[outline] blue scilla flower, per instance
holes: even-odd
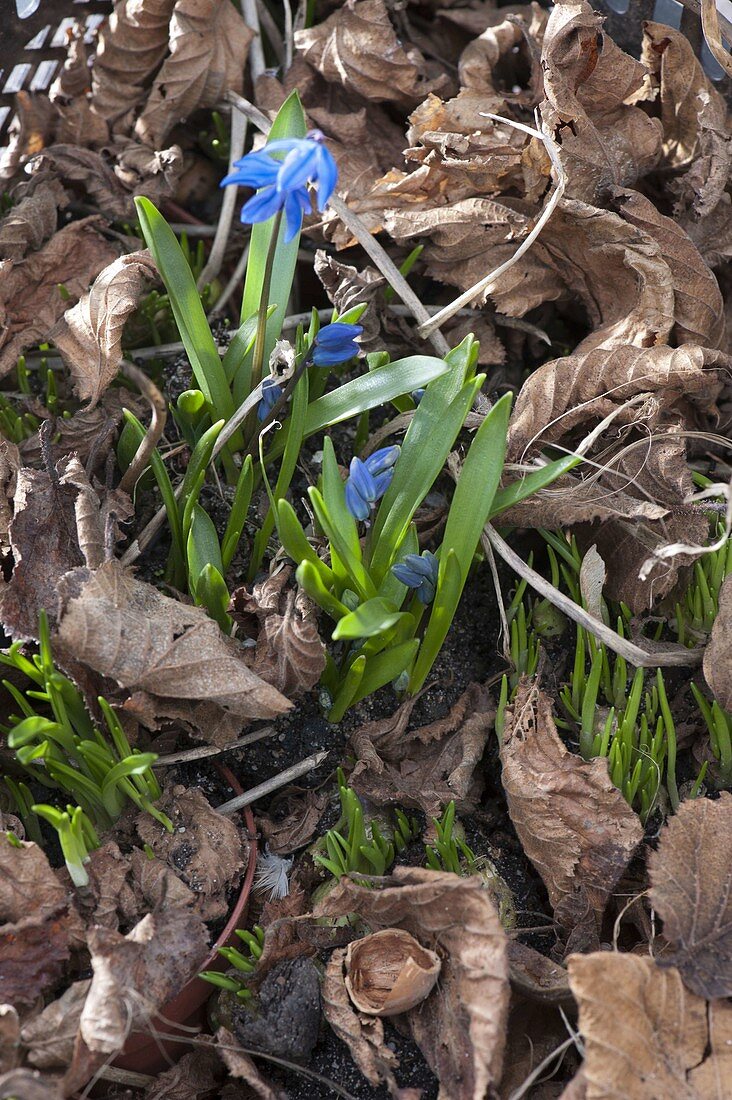
[[[429,551],[424,551],[421,555],[413,554],[407,554],[403,560],[392,567],[392,572],[399,581],[408,587],[416,590],[417,598],[424,604],[430,604],[434,598],[437,584],[439,565],[438,559]]]
[[[243,206],[240,214],[242,223],[251,224],[265,221],[284,209],[286,223],[285,242],[291,241],[300,229],[303,213],[311,211],[311,202],[307,187],[308,183],[313,184],[317,192],[317,209],[322,212],[334,191],[337,179],[337,165],[324,143],[324,135],[315,129],[305,138],[280,139],[268,143],[264,149],[247,155],[234,164],[234,170],[221,181],[221,187],[236,184],[260,189]],[[275,159],[273,153],[285,153],[283,160]]]
[[[263,422],[283,395],[283,389],[273,378],[269,377],[264,379],[262,386],[262,397],[257,410],[257,417],[260,422]]]
[[[313,363],[319,367],[328,367],[337,365],[355,357],[359,350],[356,340],[363,332],[363,326],[339,322],[334,322],[323,327],[318,333],[315,338],[311,355]]]
[[[396,445],[378,450],[364,461],[356,457],[352,459],[345,488],[346,505],[351,514],[359,521],[365,521],[369,517],[372,505],[383,496],[392,480],[394,472],[394,465],[399,457],[400,447]]]

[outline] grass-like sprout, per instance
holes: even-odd
[[[19,708],[21,714],[11,716],[11,725],[3,729],[17,762],[32,780],[75,801],[90,822],[102,832],[118,819],[129,802],[151,815],[169,831],[173,828],[170,819],[153,804],[162,794],[152,768],[157,754],[141,752],[131,747],[117,716],[103,696],[97,699],[105,720],[108,738],[97,728],[86,710],[82,695],[71,681],[57,670],[53,662],[47,616],[43,611],[40,617],[39,652],[30,660],[22,655],[20,645],[15,644],[5,653],[0,653],[0,662],[25,674],[36,686],[21,692],[6,679],[2,683]],[[36,812],[28,786],[6,778],[6,784],[30,835],[35,838],[30,810]],[[36,708],[40,702],[47,713],[40,713]]]
[[[234,947],[218,947],[218,952],[238,974],[226,974],[216,971],[204,971],[199,973],[199,977],[218,988],[235,994],[239,1000],[246,1002],[251,999],[252,994],[247,984],[247,979],[238,975],[252,975],[262,954],[264,939],[264,929],[256,924],[252,931],[237,929],[236,934],[243,942],[246,948],[246,954]]]
[[[692,682],[691,687],[692,692],[708,728],[712,752],[718,764],[718,780],[721,787],[732,787],[732,716],[714,700],[710,704],[696,684]]]
[[[454,799],[446,807],[441,818],[433,818],[436,835],[436,839],[433,845],[425,844],[425,852],[427,867],[433,870],[450,872],[458,875],[467,876],[477,873],[475,854],[460,836],[455,834],[456,814]]]
[[[88,817],[80,807],[67,805],[65,813],[47,804],[35,804],[32,808],[34,812],[44,819],[56,830],[66,865],[75,887],[83,887],[88,885],[89,880],[85,865],[88,861],[90,851],[100,846],[100,841],[95,829]]]

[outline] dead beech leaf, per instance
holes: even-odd
[[[655,402],[646,412],[643,423],[648,424],[647,412],[654,413],[653,427],[658,427],[664,414],[681,412],[688,421],[693,415],[714,416],[715,400],[721,389],[724,368],[728,365],[728,358],[720,353],[688,343],[681,348],[624,346],[594,349],[587,354],[575,354],[545,363],[530,375],[519,394],[510,422],[508,452],[515,461],[558,439],[566,440],[578,427],[587,428],[612,413],[630,399],[644,393],[652,394]],[[630,423],[640,414],[636,406],[622,411],[616,418],[617,423]]]
[[[585,1043],[584,1075],[587,1081],[587,1100],[616,1097],[626,1100],[658,1100],[672,1097],[676,1100],[708,1100],[727,1097],[732,1061],[729,1042],[732,1035],[732,1006],[722,1001],[710,1004],[686,990],[676,969],[661,969],[652,959],[614,952],[602,952],[571,956],[568,961],[571,988],[579,1004],[579,1025]]]
[[[169,906],[144,916],[126,937],[110,929],[92,928],[87,935],[94,974],[79,1020],[79,1035],[90,1051],[96,1054],[114,1054],[122,1048],[129,1033],[137,1027],[146,1025],[159,1009],[178,993],[197,972],[208,952],[208,931],[198,915],[187,908]]]
[[[253,33],[235,7],[227,0],[176,0],[169,27],[169,53],[156,76],[144,109],[135,123],[134,133],[145,143],[155,149],[160,148],[166,136],[177,123],[188,118],[195,109],[215,106],[229,90],[241,93],[246,60]]]
[[[0,1099],[5,1100],[63,1100],[64,1094],[60,1080],[40,1075],[38,1072],[23,1068],[19,1068],[0,1075]]]
[[[207,922],[226,916],[229,910],[228,894],[238,883],[246,865],[244,844],[238,828],[231,819],[213,810],[200,788],[177,785],[166,789],[156,804],[173,821],[173,833],[166,832],[149,814],[140,814],[136,820],[136,830],[143,844],[149,844],[158,859],[175,870],[196,897],[195,910]]]
[[[405,1016],[425,1059],[441,1083],[442,1094],[454,1100],[483,1100],[489,1088],[500,1081],[509,997],[506,935],[489,894],[476,879],[411,867],[397,867],[381,888],[368,889],[344,878],[324,901],[322,909],[332,916],[356,912],[373,928],[404,928],[424,946],[439,953],[442,960],[439,990]]]
[[[420,808],[429,816],[438,816],[444,805],[454,799],[459,810],[464,812],[474,805],[477,792],[474,777],[475,770],[482,756],[495,716],[495,708],[487,691],[479,685],[473,683],[456,702],[446,717],[414,730],[406,729],[416,699],[408,701],[389,718],[365,724],[352,735],[350,745],[357,762],[348,780],[359,793],[377,804],[396,803],[405,807]]]
[[[377,1017],[359,1014],[351,1002],[346,988],[343,971],[346,949],[336,949],[331,955],[324,975],[321,991],[324,1016],[334,1032],[348,1047],[354,1062],[371,1086],[376,1088],[382,1083],[387,1085],[392,1096],[397,1098],[399,1090],[393,1071],[399,1066],[395,1053],[385,1044],[383,1022]]]
[[[0,264],[0,378],[14,368],[18,357],[27,347],[46,341],[52,328],[68,306],[68,299],[75,301],[82,297],[97,274],[118,255],[120,249],[104,238],[100,231],[104,222],[101,218],[93,216],[72,223],[59,230],[40,250],[29,255],[19,265],[9,261]],[[69,298],[63,298],[57,286],[61,283],[66,289]]]
[[[87,925],[94,925],[117,929],[122,918],[128,921],[137,916],[136,898],[127,880],[130,869],[129,857],[124,856],[115,842],[109,839],[101,847],[91,852],[87,867],[89,878],[88,889],[79,894],[76,905]]]
[[[183,1056],[179,1062],[150,1081],[144,1096],[146,1100],[206,1100],[216,1095],[229,1100],[237,1100],[237,1092],[230,1095],[222,1090],[224,1070],[219,1056],[213,1045],[203,1046]]]
[[[46,990],[58,983],[70,954],[69,939],[75,920],[70,907],[70,897],[53,872],[43,851],[32,843],[21,842],[21,848],[12,847],[6,832],[0,832],[0,987],[3,999],[20,1007],[30,1007]]]
[[[303,593],[294,588],[284,591],[293,570],[285,568],[254,585],[251,594],[243,586],[235,590],[232,596],[232,616],[250,633],[256,633],[257,641],[254,657],[249,663],[255,673],[289,698],[293,699],[315,687],[325,667],[326,655],[325,647],[318,633],[315,607]]]
[[[447,79],[437,66],[426,61],[418,49],[401,43],[391,23],[386,3],[382,0],[348,0],[319,25],[295,32],[295,44],[307,62],[331,83],[342,84],[365,99],[377,102],[413,102],[446,85]]]
[[[186,606],[158,592],[154,587],[134,578],[115,561],[106,563],[95,571],[75,570],[64,578],[62,588],[64,606],[59,625],[59,639],[78,659],[130,691],[141,691],[164,700],[212,703],[238,718],[274,717],[291,707],[286,699],[247,668],[238,645],[224,635],[202,609]]]
[[[122,0],[100,28],[92,73],[92,106],[97,114],[113,123],[138,106],[144,97],[146,84],[161,64],[168,48],[169,24],[175,0]]]
[[[11,180],[16,174],[20,165],[28,158],[40,152],[51,138],[56,117],[56,110],[46,94],[39,93],[35,94],[22,90],[15,95],[15,107],[16,115],[8,130],[8,143],[0,156],[0,180]]]
[[[18,1013],[14,1007],[8,1004],[1,1004],[0,1009],[0,1075],[4,1074],[16,1067],[20,1060],[20,1019]]]
[[[132,392],[122,389],[114,389],[106,391],[98,405],[93,409],[81,409],[69,418],[57,418],[55,436],[49,446],[51,461],[55,464],[73,452],[83,464],[91,458],[93,474],[102,465],[116,440],[117,430],[122,421],[124,408],[139,409],[139,404]],[[18,448],[25,466],[34,466],[39,463],[41,456],[40,440],[37,434],[21,442]]]
[[[243,1080],[255,1096],[262,1100],[286,1100],[286,1095],[280,1090],[270,1085],[266,1080],[258,1067],[245,1051],[239,1048],[233,1035],[225,1027],[220,1027],[216,1033],[217,1049],[230,1075],[235,1078]]]
[[[521,681],[514,703],[507,708],[505,730],[501,750],[502,778],[510,816],[525,851],[545,883],[558,925],[584,943],[599,943],[600,922],[609,898],[644,834],[639,819],[610,780],[606,760],[598,758],[588,762],[566,750],[556,731],[550,699],[533,682]]]
[[[268,813],[261,812],[257,814],[258,827],[271,852],[280,856],[288,855],[307,844],[313,836],[328,803],[328,796],[326,792],[309,789],[302,790],[293,788],[278,793],[270,804]]]
[[[353,1003],[362,1014],[386,1017],[401,1014],[413,1008],[428,996],[439,978],[441,963],[438,955],[422,947],[411,934],[402,929],[387,928],[353,941],[347,948],[344,962],[346,987]]]
[[[729,852],[732,841],[732,794],[722,791],[718,800],[699,798],[684,802],[661,831],[658,849],[649,854],[652,903],[663,920],[664,937],[671,942],[671,950],[660,954],[658,965],[677,967],[686,986],[699,996],[709,999],[732,996],[732,903]]]
[[[598,619],[602,620],[602,592],[606,574],[605,564],[594,543],[583,555],[579,578],[581,594],[585,608]]]
[[[70,199],[59,181],[40,174],[32,178],[25,186],[22,196],[0,222],[0,259],[20,260],[29,251],[36,251],[56,230],[59,210],[65,207]]]
[[[156,278],[157,270],[148,250],[143,250],[119,257],[98,275],[89,291],[75,306],[68,310],[50,334],[51,339],[61,353],[71,373],[75,390],[80,399],[89,401],[89,408],[93,408],[117,373],[122,356],[122,334],[126,320],[136,310],[148,281]]]
[[[585,1],[559,3],[552,9],[543,39],[542,62],[546,100],[541,109],[544,121],[560,138],[560,155],[568,174],[568,196],[595,203],[609,185],[632,184],[655,167],[661,156],[661,128],[657,119],[651,118],[633,103],[640,97],[646,75],[645,67],[625,53],[602,31],[602,17]]]
[[[722,587],[719,600],[719,608],[705,652],[703,664],[704,675],[718,702],[725,710],[732,711],[732,578],[728,577]]]
[[[22,1027],[21,1038],[29,1063],[38,1069],[49,1070],[65,1069],[72,1061],[81,1013],[90,985],[90,979],[72,982],[61,996],[44,1007],[40,1014],[31,1018]]]
[[[691,343],[713,348],[720,347],[724,332],[724,304],[717,280],[682,227],[676,221],[659,213],[649,199],[637,192],[613,187],[609,192],[622,218],[653,238],[657,243],[672,275],[675,302],[674,315],[674,342],[684,344]]]

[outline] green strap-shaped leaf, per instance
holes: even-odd
[[[392,628],[404,615],[393,604],[382,598],[377,597],[363,603],[357,608],[339,620],[333,632],[332,637],[334,641],[370,638]]]

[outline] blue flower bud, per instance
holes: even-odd
[[[280,399],[284,392],[281,386],[279,386],[273,378],[269,377],[264,379],[262,386],[262,398],[257,409],[257,417],[260,422],[264,421]]]
[[[438,559],[429,551],[424,551],[422,555],[412,554],[407,554],[402,561],[392,566],[392,573],[401,583],[415,590],[418,599],[424,604],[430,604],[435,597],[439,568]]]
[[[320,330],[314,339],[312,353],[312,360],[316,366],[323,367],[337,365],[355,357],[359,350],[356,340],[363,332],[363,326],[339,322],[333,322]]]
[[[384,495],[394,475],[394,465],[400,453],[399,445],[380,449],[364,461],[356,457],[351,460],[348,477],[345,488],[346,507],[357,520],[364,521],[368,519],[372,505]]]

